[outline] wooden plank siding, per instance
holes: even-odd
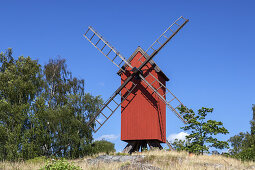
[[[125,141],[136,140],[157,140],[164,143],[166,142],[166,107],[165,103],[161,101],[159,97],[150,89],[147,85],[143,83],[139,83],[133,91],[121,105],[121,140]],[[155,70],[155,64],[152,65],[150,61],[143,69],[143,73],[145,77],[149,72],[155,76],[159,81],[165,85],[166,81],[169,79],[160,71]],[[141,63],[137,60],[146,53],[139,47],[138,48],[133,55],[133,57],[130,61],[131,65],[138,68]],[[121,74],[121,83],[123,83],[127,77],[131,74],[130,68],[126,68],[127,72]],[[126,87],[127,88],[122,89],[121,94],[125,96],[127,89],[132,89],[132,82],[129,82]],[[165,89],[160,89],[159,92],[161,95],[165,95]],[[153,85],[156,88],[160,86],[158,82],[153,83]],[[146,80],[151,83],[153,80],[149,80],[150,75]],[[134,78],[132,81],[137,82],[141,81]]]

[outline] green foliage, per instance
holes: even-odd
[[[189,141],[185,142],[185,140],[180,140],[174,139],[176,140],[172,143],[172,147],[177,151],[182,151],[187,150],[186,147],[187,149],[190,144]]]
[[[22,56],[17,59],[12,58],[12,50],[8,49],[5,53],[0,53],[0,160],[8,160],[12,161],[19,160],[27,160],[42,156],[50,157],[55,156],[55,157],[76,158],[90,154],[87,149],[93,140],[92,135],[92,131],[88,128],[86,124],[98,110],[102,103],[102,99],[98,96],[95,97],[89,94],[84,92],[84,81],[72,76],[71,72],[67,70],[67,66],[64,59],[59,59],[51,60],[42,68],[38,61],[33,60],[29,57]]]
[[[234,155],[240,152],[241,152],[244,142],[245,139],[247,134],[241,132],[241,133],[238,134],[240,135],[236,135],[230,138],[229,141],[231,145],[232,149],[229,150],[231,151],[229,151],[231,155]]]
[[[129,153],[117,152],[118,153],[114,153],[111,155],[124,156],[131,155]]]
[[[101,141],[97,141],[93,142],[91,146],[92,146],[92,151],[93,149],[92,153],[95,154],[100,153],[104,153],[108,154],[117,151],[114,148],[115,144],[105,140],[99,140]]]
[[[48,64],[44,66],[45,82],[45,87],[41,97],[37,99],[34,107],[35,109],[35,119],[37,123],[39,129],[46,132],[46,134],[41,142],[41,146],[44,148],[44,154],[49,156],[52,155],[59,157],[74,158],[80,157],[87,154],[85,151],[86,146],[92,142],[92,133],[86,124],[89,119],[97,112],[102,103],[102,100],[99,96],[95,97],[89,94],[84,93],[84,81],[71,76],[73,75],[66,68],[65,60],[61,59],[50,60]]]
[[[229,141],[232,148],[230,150],[230,156],[235,158],[240,159],[244,161],[255,161],[255,121],[254,123],[255,115],[255,108],[254,104],[252,108],[253,112],[253,120],[249,123],[251,123],[251,133],[246,132],[246,133],[241,132],[241,133],[230,138]]]
[[[230,156],[235,158],[240,159],[244,161],[255,161],[255,136],[248,133],[242,133],[242,132],[230,138],[229,141],[231,145],[232,149],[230,149]]]
[[[31,107],[36,97],[42,89],[41,87],[43,83],[40,65],[29,57],[25,58],[22,56],[15,60],[12,56],[12,50],[8,49],[6,53],[1,53],[0,56],[0,137],[0,159],[15,160],[22,158],[26,153],[30,158],[37,155],[33,153],[28,153],[28,145],[26,142],[26,137],[29,132],[30,124],[29,118],[31,114]]]
[[[254,104],[252,105],[253,117],[250,123],[251,123],[251,135],[255,135],[255,105]]]
[[[62,160],[56,160],[48,161],[44,167],[40,169],[45,170],[80,170],[82,169],[78,166],[76,166],[72,163],[67,162],[65,159],[60,159]]]
[[[208,114],[213,112],[213,108],[207,108],[203,107],[199,109],[197,114],[194,113],[193,110],[188,110],[187,111],[185,107],[181,107],[180,110],[181,114],[187,113],[189,113],[184,115],[184,119],[187,121],[187,125],[181,128],[185,130],[190,132],[190,134],[186,136],[186,141],[181,141],[175,140],[172,144],[175,149],[179,151],[181,150],[185,150],[189,152],[198,154],[202,154],[206,152],[209,152],[209,148],[213,148],[220,149],[228,148],[228,143],[224,141],[220,141],[216,138],[214,136],[218,134],[225,134],[229,133],[227,129],[223,127],[223,123],[219,121],[211,120],[206,120],[206,117]]]

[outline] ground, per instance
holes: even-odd
[[[137,153],[130,155],[120,153],[116,153],[107,155],[99,155],[92,157],[86,157],[81,159],[73,160],[69,160],[75,165],[87,170],[103,169],[130,170],[128,169],[145,170],[163,170],[167,169],[180,170],[187,169],[191,170],[193,169],[197,170],[204,169],[210,170],[211,169],[234,169],[255,169],[255,162],[242,162],[238,160],[230,158],[225,157],[220,155],[191,155],[185,152],[181,152],[167,151],[162,150],[160,151],[149,151],[141,153]],[[40,169],[46,162],[32,162],[27,161],[25,162],[16,163],[0,162],[0,169]]]

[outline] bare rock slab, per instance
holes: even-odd
[[[89,163],[93,163],[91,164],[102,162],[106,163],[117,162],[128,162],[126,161],[132,162],[136,162],[141,160],[146,156],[142,155],[103,155],[99,156],[93,159],[87,159],[88,164]]]

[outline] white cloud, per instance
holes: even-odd
[[[94,140],[103,140],[104,139],[105,140],[112,141],[116,140],[119,136],[119,135],[110,134],[108,135],[103,135],[99,137],[96,139]]]
[[[190,134],[186,133],[187,132],[179,132],[181,133],[174,134],[170,134],[168,138],[167,138],[169,142],[174,142],[175,139],[182,140],[186,140],[186,138],[185,137]]]

